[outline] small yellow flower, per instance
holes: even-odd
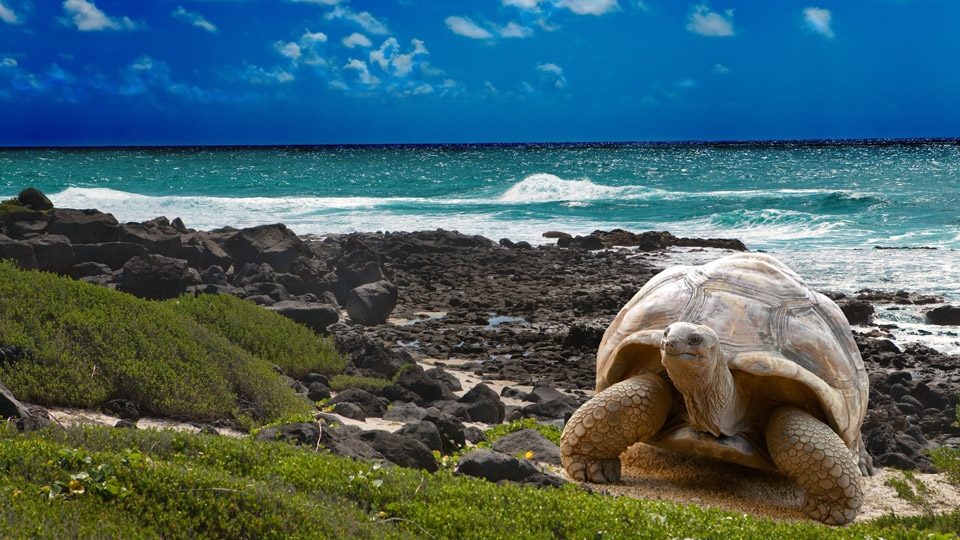
[[[534,455],[534,452],[530,451],[527,451],[525,454],[525,458],[530,459],[532,459]]]
[[[69,493],[72,494],[78,493],[81,494],[85,492],[85,488],[81,482],[77,480],[72,480],[69,484]]]
[[[18,489],[13,492],[12,497],[15,498],[22,495],[22,491]]]

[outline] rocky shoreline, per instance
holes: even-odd
[[[430,469],[435,463],[403,442],[411,437],[444,454],[482,436],[462,422],[494,424],[529,416],[559,426],[590,395],[595,382],[596,350],[604,331],[621,307],[658,271],[671,263],[665,249],[674,246],[725,251],[747,249],[737,240],[678,238],[665,232],[598,231],[584,238],[549,232],[558,242],[534,247],[525,242],[499,241],[442,230],[405,233],[371,233],[301,238],[281,224],[203,232],[187,228],[179,219],[120,224],[113,216],[93,210],[53,209],[41,194],[27,191],[0,220],[0,258],[12,259],[23,268],[46,270],[150,299],[172,298],[184,293],[231,294],[265,306],[321,332],[330,332],[350,361],[346,374],[385,380],[383,388],[370,392],[357,389],[341,391],[329,403],[340,416],[359,418],[389,416],[406,424],[399,433],[385,435],[345,428],[331,429],[324,443],[336,452],[357,457],[382,457],[399,464]],[[870,376],[870,403],[863,431],[867,448],[877,465],[933,471],[924,451],[937,445],[960,446],[960,428],[954,426],[960,391],[960,357],[944,355],[920,344],[898,345],[887,339],[882,327],[855,335]],[[834,296],[852,323],[869,327],[872,302],[929,302],[904,292],[866,291],[854,297]],[[464,390],[446,369],[464,370],[490,380],[505,380],[534,387],[533,393],[505,388],[501,396],[483,384]],[[265,429],[261,436],[312,443],[321,437],[307,424]],[[290,384],[313,402],[331,396],[327,380],[310,376]],[[526,470],[533,483],[553,483]]]

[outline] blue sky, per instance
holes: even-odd
[[[699,1],[637,0],[465,0],[450,2],[415,0],[0,0],[0,145],[249,144],[735,140],[960,136],[960,2],[955,0]]]

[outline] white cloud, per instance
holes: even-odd
[[[307,46],[312,46],[318,43],[325,43],[328,39],[326,35],[322,32],[312,33],[308,30],[301,36],[301,42],[307,44]]]
[[[335,5],[339,4],[341,0],[289,0],[295,2],[308,3],[312,3],[326,5]]]
[[[445,19],[445,24],[456,34],[473,39],[492,39],[494,34],[481,27],[468,18],[456,16],[450,16]]]
[[[217,33],[218,31],[217,27],[208,21],[200,14],[186,11],[182,6],[178,6],[178,8],[170,14],[173,18],[183,20],[199,28],[211,33]]]
[[[505,26],[496,28],[497,34],[502,38],[525,38],[530,36],[534,33],[530,27],[522,26],[512,21]]]
[[[677,86],[680,88],[695,88],[698,84],[694,79],[684,78],[677,82]]]
[[[399,45],[396,39],[391,37],[384,42],[379,49],[372,51],[369,56],[370,63],[379,65],[382,70],[397,77],[405,77],[412,72],[416,64],[416,57],[420,55],[427,55],[428,52],[421,40],[416,39],[412,39],[411,43],[414,47],[411,52],[404,54],[399,53]]]
[[[361,60],[350,58],[344,68],[345,69],[349,69],[356,70],[358,75],[358,80],[363,84],[369,86],[376,86],[380,82],[378,78],[374,76],[370,73],[366,63]]]
[[[513,6],[525,11],[535,12],[537,13],[541,11],[540,4],[543,3],[558,8],[565,8],[578,15],[601,15],[613,11],[621,10],[617,0],[502,0],[503,6]]]
[[[502,4],[505,6],[514,6],[524,10],[535,11],[539,11],[539,3],[543,0],[502,0]]]
[[[371,47],[372,45],[371,41],[367,37],[362,34],[358,33],[354,33],[347,37],[342,40],[343,45],[349,48],[353,48],[357,46],[364,47]]]
[[[728,9],[722,14],[715,12],[711,12],[706,4],[701,4],[694,7],[688,16],[686,29],[692,32],[706,36],[734,36],[733,21],[733,9]]]
[[[63,4],[63,9],[77,29],[81,31],[98,31],[107,29],[118,30],[134,30],[138,25],[126,16],[118,20],[110,17],[96,7],[93,3],[86,0],[65,0]]]
[[[575,13],[581,15],[589,14],[598,16],[609,12],[621,9],[617,0],[554,0],[553,3],[556,7],[566,8]]]
[[[1,20],[9,24],[18,24],[21,22],[18,16],[8,7],[0,0],[0,20]]]
[[[493,95],[497,95],[500,93],[498,89],[488,80],[484,80],[484,87],[486,92]]]
[[[718,63],[714,66],[713,71],[713,73],[718,74],[727,74],[731,72],[730,68],[724,65]]]
[[[566,85],[566,79],[562,68],[556,64],[552,63],[541,63],[536,66],[536,69],[544,73],[546,82],[551,86],[557,89],[563,89]]]
[[[813,7],[808,7],[803,10],[805,25],[807,29],[814,32],[822,35],[829,39],[835,38],[835,35],[831,26],[832,20],[832,15],[829,10]]]
[[[277,42],[274,46],[278,53],[290,60],[293,67],[297,67],[300,63],[325,66],[327,62],[318,49],[318,45],[326,42],[328,38],[323,32],[312,33],[308,30],[295,42]]]
[[[243,74],[245,78],[251,82],[258,84],[289,83],[295,80],[295,76],[283,69],[278,67],[271,71],[267,71],[260,67],[248,65]]]
[[[16,67],[18,65],[17,61],[13,58],[6,57],[0,60],[0,68]]]
[[[366,32],[376,35],[384,35],[390,33],[385,25],[376,19],[368,12],[355,13],[350,8],[342,6],[336,6],[334,10],[326,14],[325,18],[328,20],[344,19],[355,23],[361,26]]]
[[[298,43],[294,42],[285,43],[279,42],[274,45],[281,55],[290,59],[296,63],[302,55],[301,49]]]

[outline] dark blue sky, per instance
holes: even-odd
[[[622,141],[926,137],[960,137],[960,2],[953,0],[790,1],[740,0],[679,2],[664,0],[379,0],[0,0],[0,145],[201,144],[290,144],[445,142]]]

